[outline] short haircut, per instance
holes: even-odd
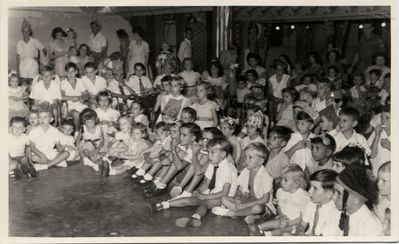
[[[84,69],[91,68],[93,68],[95,71],[97,68],[94,62],[89,62],[84,65]]]
[[[299,94],[297,90],[293,88],[284,88],[282,91],[283,94],[286,93],[290,94],[294,101],[295,100],[298,98]]]
[[[215,90],[213,86],[212,86],[207,82],[206,82],[203,81],[196,85],[199,86],[203,86],[206,92],[206,95],[209,100],[214,101],[216,98]]]
[[[175,81],[176,82],[182,87],[185,85],[185,82],[183,77],[179,76],[175,76],[175,78],[174,76],[171,82]]]
[[[64,36],[62,37],[66,37],[67,35],[64,30],[60,27],[56,27],[52,30],[52,34],[51,35],[53,39],[55,39],[57,34],[60,33]]]
[[[260,157],[261,157],[265,160],[261,163],[264,164],[266,162],[267,162],[269,156],[269,152],[267,148],[264,144],[259,142],[255,142],[248,145],[245,149],[245,151],[248,150],[254,150],[258,152]]]
[[[368,75],[374,74],[378,77],[381,77],[382,73],[380,69],[371,69],[368,73],[370,74]]]
[[[118,29],[116,32],[116,33],[118,37],[118,38],[125,39],[129,38],[128,33],[123,29]]]
[[[87,55],[90,55],[91,54],[91,50],[89,46],[86,44],[84,43],[80,45],[78,49],[78,54],[80,54],[80,49],[84,47],[87,49]]]
[[[326,84],[327,86],[327,87],[331,89],[332,85],[332,84],[329,79],[325,78],[320,79],[317,83],[320,84]]]
[[[190,107],[185,107],[182,111],[182,113],[186,113],[190,114],[191,118],[195,121],[197,120],[197,111],[194,109]]]
[[[305,120],[309,122],[312,122],[313,124],[314,121],[309,114],[303,111],[300,111],[297,113],[296,120],[300,121],[298,120]]]
[[[147,126],[142,123],[138,122],[136,122],[133,127],[132,130],[133,131],[135,129],[139,130],[143,135],[144,133],[144,139],[147,139],[148,137],[148,133]]]
[[[317,171],[310,176],[310,181],[315,181],[320,182],[323,189],[326,190],[334,191],[334,188],[335,180],[338,174],[334,171],[329,169],[324,169]]]
[[[169,125],[166,123],[162,121],[157,123],[156,124],[154,129],[156,130],[169,131]]]
[[[220,146],[222,151],[226,152],[226,156],[228,155],[232,155],[233,148],[230,142],[225,138],[215,138],[211,140],[210,140],[207,145],[207,149],[212,148],[216,146]]]
[[[389,172],[390,174],[391,170],[391,161],[389,161],[384,163],[378,168],[378,172]]]
[[[67,71],[71,68],[74,68],[75,71],[78,71],[78,68],[76,64],[72,62],[68,62],[65,66],[65,71]]]
[[[333,161],[339,162],[345,165],[346,166],[353,164],[362,165],[364,165],[365,161],[365,152],[360,147],[356,146],[346,146],[340,151],[336,153],[332,156]]]
[[[280,137],[286,142],[287,142],[290,140],[292,132],[293,133],[292,129],[289,128],[284,126],[274,126],[269,133],[269,135],[273,133],[277,134]]]
[[[202,133],[201,129],[197,124],[193,123],[185,123],[181,125],[180,130],[183,128],[187,128],[190,132],[191,134],[195,136],[195,141],[197,142],[201,139]]]
[[[202,134],[206,133],[210,133],[212,134],[214,139],[219,138],[225,138],[224,134],[219,129],[215,127],[208,127],[204,128],[204,129]]]
[[[211,74],[211,70],[212,66],[216,67],[218,70],[218,76],[220,77],[224,76],[224,71],[223,67],[220,62],[213,60],[215,61],[211,61],[208,69],[209,74]]]
[[[349,116],[355,121],[359,121],[360,117],[360,113],[359,112],[356,108],[348,106],[343,108],[342,108],[340,112],[340,115],[344,115]]]
[[[190,31],[193,32],[193,29],[190,27],[186,27],[184,32]]]
[[[333,65],[329,65],[331,66],[328,66],[327,70],[330,71],[331,69],[335,71],[337,73],[339,73],[339,71],[337,67],[338,66]]]
[[[161,82],[166,82],[170,83],[172,81],[173,77],[169,75],[165,76],[161,79]]]
[[[25,127],[27,123],[24,117],[18,116],[14,116],[16,117],[12,117],[9,124],[11,126],[16,123],[22,123],[24,127]]]
[[[329,134],[327,133],[323,136],[325,136],[324,140],[322,137],[317,137],[311,138],[311,143],[314,144],[321,144],[326,147],[330,149],[332,154],[333,153],[334,153],[336,149],[336,144],[335,139]],[[328,139],[327,141],[325,140]]]
[[[257,70],[250,69],[245,72],[245,76],[249,75],[247,74],[252,74],[254,76],[255,80],[259,78],[259,76],[257,72],[255,71]]]
[[[252,58],[255,58],[253,59],[257,60],[258,63],[260,63],[260,58],[259,54],[255,53],[248,53],[247,56],[247,61],[249,64],[249,60]]]
[[[66,126],[64,125],[70,126],[74,129],[72,130],[75,130],[75,125],[73,119],[65,119],[67,120],[63,121],[62,126]]]
[[[300,166],[296,164],[288,164],[282,168],[282,175],[284,176],[288,174],[291,174],[293,178],[294,181],[298,184],[300,188],[305,189],[306,185],[307,185],[304,172]]]
[[[41,67],[40,70],[42,72],[54,72],[54,69],[52,65],[45,65]]]
[[[39,114],[39,113],[38,109],[37,109],[34,108],[30,110],[29,113],[30,114]]]
[[[97,94],[95,98],[97,103],[99,102],[100,97],[107,97],[110,101],[111,99],[109,95],[109,92],[107,90],[103,90],[101,91]]]

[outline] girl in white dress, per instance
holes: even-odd
[[[49,51],[50,56],[54,63],[54,70],[55,72],[60,78],[61,79],[65,77],[65,65],[67,60],[66,55],[68,51],[67,46],[65,42],[64,37],[66,37],[66,34],[62,28],[58,27],[57,27],[53,29],[52,34],[53,41],[51,41],[49,45],[50,47],[50,53]]]
[[[27,117],[29,110],[28,106],[24,103],[24,100],[29,98],[29,95],[25,93],[23,88],[19,85],[19,81],[17,75],[15,71],[12,71],[9,75],[9,86],[8,90],[9,96],[9,119],[16,116],[25,117]]]
[[[140,63],[144,64],[145,68],[148,72],[147,71],[147,75],[151,80],[151,73],[149,69],[148,68],[148,63],[149,53],[150,51],[148,43],[146,42],[142,39],[143,35],[143,30],[141,27],[137,27],[133,29],[133,34],[134,40],[131,41],[129,46],[128,63],[128,72],[127,77],[135,73],[135,72],[134,68],[136,63]]]

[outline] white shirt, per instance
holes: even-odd
[[[251,93],[251,91],[246,87],[243,89],[239,89],[238,87],[237,91],[236,96],[237,94],[237,102],[240,103],[244,103],[244,99],[246,95]]]
[[[99,107],[94,111],[97,113],[98,118],[100,121],[117,122],[117,121],[120,116],[120,115],[119,111],[116,110],[111,108],[107,108],[107,110],[105,111]]]
[[[287,192],[285,191],[281,188],[277,189],[276,198],[278,201],[278,206],[280,207],[282,214],[286,215],[290,220],[293,220],[299,217],[305,210],[306,206],[310,201],[309,193],[302,189],[303,188],[298,188],[298,190],[293,193]]]
[[[237,177],[238,172],[234,165],[231,163],[226,159],[225,159],[220,162],[219,167],[216,172],[215,184],[215,188],[210,191],[209,193],[217,193],[222,191],[225,184],[230,184],[230,190],[228,196],[233,197],[235,194],[237,188],[236,183],[237,185],[238,175]],[[211,181],[214,171],[214,166],[211,162],[208,166],[204,176],[210,181]]]
[[[212,127],[214,118],[213,117],[213,110],[216,114],[216,110],[218,109],[218,105],[216,102],[208,100],[205,104],[202,104],[196,103],[190,106],[192,108],[197,111],[197,119],[195,122],[202,130],[207,127]]]
[[[62,135],[59,140],[59,143],[63,146],[68,146],[66,145],[70,146],[75,147],[75,140],[73,136],[72,135],[68,135],[62,134]]]
[[[44,131],[41,126],[38,126],[32,129],[29,134],[29,137],[31,141],[35,146],[38,150],[45,154],[53,150],[53,149],[58,141],[59,142],[63,135],[59,130],[54,127],[50,125],[46,132]]]
[[[183,62],[185,58],[191,58],[192,56],[192,48],[191,41],[186,38],[181,42],[180,47],[178,53],[178,57],[181,63],[182,62]]]
[[[184,79],[185,83],[185,85],[189,87],[196,86],[196,82],[201,76],[198,72],[192,71],[184,71],[180,73],[179,72],[179,77],[180,76]]]
[[[11,157],[15,157],[24,156],[25,154],[25,147],[28,145],[30,145],[30,141],[29,137],[25,134],[23,134],[19,136],[18,137],[10,133],[8,135],[8,142],[7,140],[8,148],[8,152]]]
[[[18,41],[16,47],[16,51],[20,58],[19,70],[22,78],[34,78],[39,72],[39,67],[38,62],[34,59],[38,57],[38,51],[42,50],[44,47],[41,42],[34,38],[30,37],[27,43],[23,40],[22,39]]]
[[[41,80],[33,86],[31,91],[30,98],[35,99],[33,100],[38,100],[41,102],[48,102],[53,105],[55,99],[62,100],[60,84],[53,81],[52,80],[48,89],[44,86],[44,81]]]
[[[116,132],[115,136],[115,140],[117,141],[121,141],[127,145],[129,144],[130,139],[130,135],[131,134],[120,131],[117,131],[119,132]]]
[[[132,119],[137,123],[141,123],[148,127],[149,125],[149,121],[147,116],[143,114],[141,114],[136,117]]]
[[[270,83],[271,82],[273,90],[273,95],[278,98],[282,98],[282,90],[287,87],[290,76],[286,74],[283,74],[282,79],[279,81],[277,81],[277,75],[275,74],[269,78]]]
[[[363,205],[360,209],[350,215],[349,216],[349,231],[348,236],[382,236],[384,235],[383,231],[383,227],[381,222],[376,215],[369,210],[366,205]]]
[[[334,137],[336,144],[336,152],[337,152],[341,151],[344,147],[348,145],[355,146],[359,146],[365,150],[365,154],[368,155],[372,154],[371,153],[371,150],[369,146],[365,137],[360,134],[358,134],[354,129],[353,134],[349,139],[346,139],[342,132],[338,132]]]
[[[93,33],[90,35],[89,44],[90,50],[97,53],[101,52],[101,49],[107,46],[107,41],[104,35],[100,32],[98,32],[95,37]]]
[[[71,84],[65,79],[61,81],[61,90],[64,94],[66,96],[82,96],[83,93],[88,91],[80,78],[76,78],[76,84],[74,89]],[[75,102],[69,100],[67,101],[68,105],[68,110],[75,109],[79,112],[80,108],[82,108],[86,107],[83,103],[79,101]]]
[[[138,96],[141,96],[143,91],[140,90],[140,80],[141,79],[144,89],[152,89],[153,87],[151,82],[146,76],[142,76],[140,79],[139,79],[139,77],[135,75],[131,75],[129,79],[127,83],[126,82],[127,86],[128,86],[135,91]]]
[[[378,142],[378,149],[377,154],[375,158],[371,158],[370,161],[372,163],[374,176],[375,175],[377,175],[377,172],[379,168],[382,164],[391,160],[391,151],[381,146],[381,140],[386,139],[390,142],[390,136],[388,136],[385,130],[382,130],[381,134],[380,139]],[[371,147],[375,138],[375,131],[373,131],[373,132],[370,136],[367,141],[371,149]]]
[[[290,163],[299,165],[304,171],[306,168],[313,169],[315,166],[315,162],[312,156],[311,149],[309,148],[303,148],[298,150],[294,153],[290,159]],[[304,140],[303,138],[301,134],[298,132],[296,132],[292,134],[290,139],[287,144],[284,148],[284,152],[288,151],[295,145],[300,141]],[[304,139],[310,141],[310,139],[314,137],[314,133],[311,133],[307,139]]]
[[[274,179],[277,178],[282,177],[282,168],[287,165],[289,164],[289,159],[285,152],[282,149],[279,154],[273,158],[270,157],[270,154],[268,161],[266,165],[266,168],[269,173]]]
[[[107,88],[107,84],[105,79],[100,76],[97,76],[96,74],[95,80],[94,82],[90,80],[87,76],[82,76],[81,79],[82,81],[89,93],[96,95],[101,91],[106,89]]]
[[[343,236],[343,231],[339,227],[340,216],[341,214],[339,210],[337,210],[333,200],[332,200],[327,203],[319,207],[319,215],[314,235],[319,236]],[[314,225],[314,219],[317,205],[310,201],[307,205],[304,212],[302,220],[310,225],[306,232],[306,234],[310,235]]]

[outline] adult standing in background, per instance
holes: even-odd
[[[134,68],[135,64],[140,63],[144,65],[147,72],[147,77],[151,79],[151,74],[150,70],[148,66],[149,53],[150,51],[149,46],[147,42],[143,40],[144,31],[143,28],[139,27],[135,27],[132,32],[133,32],[133,39],[130,43],[129,47],[128,62],[128,77],[133,74],[134,74]]]
[[[64,39],[67,35],[64,30],[60,27],[55,27],[57,28],[54,28],[51,35],[53,39],[49,44],[49,53],[50,57],[53,62],[54,66],[54,72],[59,76],[61,80],[66,76],[65,69],[67,49],[66,43]]]
[[[43,46],[41,42],[36,39],[32,37],[32,32],[31,25],[24,19],[21,30],[22,32],[23,38],[17,42],[16,48],[17,56],[17,65],[22,83],[30,85],[32,81],[39,73],[39,63],[38,60],[40,51],[42,55],[46,55],[46,51]]]
[[[107,40],[104,35],[100,32],[101,30],[101,25],[96,21],[91,21],[90,26],[92,31],[92,35],[91,33],[89,41],[89,45],[91,52],[91,54],[94,60],[95,65],[98,66],[99,63],[106,58],[108,45]]]
[[[124,64],[124,71],[125,73],[128,69],[127,63],[128,65],[127,59],[129,51],[129,46],[130,42],[128,33],[123,29],[118,29],[116,32],[118,38],[120,42],[120,49],[121,59],[123,60]]]
[[[193,32],[192,28],[188,27],[186,27],[185,30],[185,39],[181,42],[178,53],[178,58],[182,68],[182,66],[184,59],[188,58],[192,58],[192,46],[191,42],[193,38]]]

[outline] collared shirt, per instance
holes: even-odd
[[[143,91],[140,90],[140,81],[138,76],[134,75],[132,75],[129,79],[127,83],[126,82],[127,86],[128,86],[135,91],[138,96],[142,96]],[[141,79],[144,89],[152,89],[153,87],[151,82],[146,76],[142,76]]]
[[[220,162],[219,167],[216,172],[216,175],[215,188],[209,192],[209,188],[207,192],[208,193],[217,193],[222,191],[225,184],[230,184],[230,190],[228,196],[234,196],[237,188],[237,182],[238,178],[237,174],[238,172],[234,165],[231,163],[226,159],[225,159]],[[212,178],[214,170],[214,166],[211,162],[208,166],[204,176],[210,181]]]
[[[107,40],[104,35],[100,32],[99,32],[94,36],[93,32],[90,36],[89,43],[90,50],[97,53],[101,52],[101,49],[107,46]]]
[[[343,231],[339,227],[340,215],[340,211],[337,209],[333,200],[332,200],[327,203],[319,207],[319,215],[314,234],[317,236],[343,236]],[[317,205],[310,201],[306,207],[303,217],[303,221],[309,224],[309,227],[305,234],[311,234],[311,231],[314,225],[314,219]]]
[[[46,153],[53,150],[57,142],[59,142],[63,135],[59,130],[52,126],[48,126],[50,127],[45,132],[40,125],[31,130],[28,136],[32,143],[36,148],[37,149],[46,155]]]
[[[336,152],[338,152],[342,150],[345,146],[350,145],[355,146],[359,146],[365,150],[365,154],[368,155],[372,154],[371,153],[371,150],[369,146],[365,137],[360,134],[358,134],[354,129],[353,134],[349,139],[346,139],[342,132],[338,132],[334,137],[336,144]]]
[[[44,86],[44,81],[41,80],[36,83],[32,88],[30,96],[31,99],[38,100],[41,102],[48,102],[53,105],[55,99],[61,100],[60,99],[62,98],[60,84],[53,81],[50,82],[50,85],[48,89]]]
[[[185,58],[191,58],[192,56],[192,46],[191,41],[186,38],[181,42],[180,47],[178,53],[178,57],[181,63],[182,62],[183,62]]]
[[[364,205],[354,213],[350,214],[349,217],[349,231],[348,236],[382,236],[384,235],[383,231],[383,227],[381,222],[376,215],[369,210],[366,205]]]
[[[97,76],[96,74],[95,80],[94,82],[90,80],[87,76],[82,76],[81,80],[82,80],[85,86],[89,93],[96,95],[101,91],[106,89],[107,88],[107,84],[105,79],[100,76]]]
[[[290,163],[299,165],[304,171],[307,168],[311,169],[314,168],[316,162],[314,160],[312,156],[311,149],[309,148],[303,148],[298,150],[294,153],[290,159]],[[286,152],[288,151],[295,145],[299,142],[303,140],[304,140],[302,136],[299,132],[296,132],[292,134],[290,139],[287,144],[283,150]],[[306,140],[311,141],[309,140],[315,136],[312,132]]]

